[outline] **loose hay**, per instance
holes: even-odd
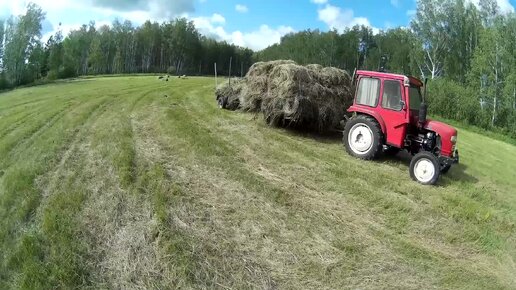
[[[223,100],[224,103],[223,108],[230,110],[236,110],[240,107],[240,103],[242,96],[242,91],[245,84],[243,80],[234,80],[230,83],[226,82],[218,86],[216,90],[216,97],[217,101],[224,99]]]
[[[267,123],[272,126],[281,126],[301,128],[323,131],[335,128],[343,117],[346,106],[352,101],[351,79],[348,73],[341,69],[313,64],[305,66],[301,66],[290,60],[282,60],[269,62],[258,62],[252,66],[244,79],[238,82],[234,82],[230,88],[227,84],[218,88],[216,94],[218,99],[222,97],[226,98],[227,108],[233,110],[239,109],[252,112],[262,112]]]
[[[263,62],[258,62],[252,65],[247,74],[245,79],[246,83],[243,90],[241,101],[241,109],[245,111],[254,112],[259,112],[261,109],[262,99],[268,92],[268,84],[270,72],[278,65],[289,64],[295,64],[295,62],[290,60],[277,60],[279,61]]]

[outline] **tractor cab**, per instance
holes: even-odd
[[[458,132],[452,127],[443,123],[427,119],[427,106],[424,100],[424,83],[417,78],[388,73],[368,71],[357,71],[355,80],[356,90],[353,104],[347,111],[353,115],[346,123],[344,133],[344,141],[347,151],[352,155],[364,159],[374,159],[383,153],[388,154],[394,154],[401,150],[406,150],[414,156],[413,160],[415,168],[415,173],[411,168],[411,176],[417,181],[424,184],[435,184],[440,174],[448,171],[453,163],[458,162],[458,154],[455,147]],[[418,162],[422,157],[426,162]],[[421,169],[424,164],[425,170]]]

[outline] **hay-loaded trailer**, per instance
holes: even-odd
[[[367,160],[375,159],[381,154],[396,154],[401,150],[406,150],[413,155],[410,165],[410,174],[413,179],[420,183],[427,185],[432,185],[436,183],[440,175],[446,173],[450,168],[452,164],[459,162],[459,155],[456,148],[457,138],[457,130],[449,125],[436,121],[427,118],[427,106],[424,101],[426,86],[417,78],[388,73],[365,71],[357,71],[354,79],[356,91],[353,103],[346,111],[352,115],[345,118],[343,140],[346,150],[350,155]],[[422,95],[422,88],[425,89]]]

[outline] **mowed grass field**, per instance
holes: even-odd
[[[352,158],[345,153],[339,136],[321,136],[267,127],[260,115],[217,110],[214,98],[214,80],[206,78],[174,79],[164,83],[153,77],[135,76],[88,79],[22,89],[0,94],[0,289],[76,289],[385,289],[516,289],[516,147],[459,128],[460,165],[455,167],[434,187],[421,186],[409,179],[407,155],[368,162]]]

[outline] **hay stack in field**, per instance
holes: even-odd
[[[241,109],[245,111],[254,112],[259,112],[261,109],[261,105],[263,97],[267,94],[268,90],[268,82],[270,73],[276,66],[286,64],[295,64],[295,62],[290,60],[277,60],[279,61],[262,62],[258,62],[252,65],[245,77],[247,84],[244,88],[241,101]]]
[[[322,65],[318,64],[308,64],[307,66],[306,64],[306,68],[312,71],[318,72],[322,70],[324,67]]]
[[[245,86],[245,80],[232,80],[230,86],[229,81],[219,85],[216,90],[216,100],[219,101],[220,99],[219,105],[222,105],[222,108],[230,110],[237,110],[240,106],[240,100],[242,96],[242,91]]]
[[[268,124],[275,126],[288,126],[313,129],[320,131],[335,128],[339,123],[345,112],[346,106],[351,100],[350,77],[345,71],[335,68],[323,68],[319,66],[310,65],[306,67],[294,64],[282,64],[277,66],[270,72],[268,92],[263,99],[261,109]]]

